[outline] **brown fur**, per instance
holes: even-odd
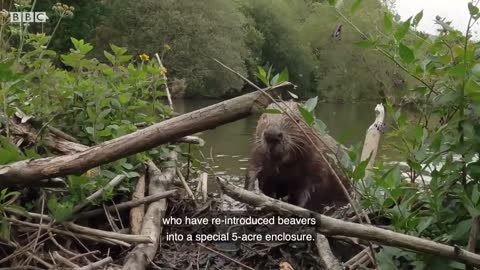
[[[347,200],[342,189],[322,158],[320,153],[312,146],[310,141],[291,118],[285,114],[277,114],[267,113],[262,115],[258,121],[255,134],[255,140],[247,173],[246,188],[252,191],[256,178],[258,181],[260,190],[268,196],[279,199],[288,196],[288,202],[315,211],[321,211],[325,206],[346,204]],[[291,110],[287,110],[302,127],[317,146],[325,153],[326,147],[314,134],[315,130],[301,121],[301,116],[297,108],[297,103],[293,101],[288,101],[280,105],[285,110],[288,106]],[[323,135],[324,140],[331,144],[336,145],[333,139],[327,135]],[[349,187],[348,181],[343,177],[341,173],[337,172],[345,186]],[[271,104],[268,109],[278,109],[277,104]]]

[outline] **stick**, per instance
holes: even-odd
[[[198,207],[196,199],[192,191],[188,185],[179,168],[177,167],[176,171],[177,175],[181,182],[187,193],[193,201],[197,207]]]
[[[64,265],[68,266],[72,268],[79,268],[79,266],[72,262],[68,259],[60,255],[58,251],[54,251],[53,253],[53,257],[57,260],[64,264]]]
[[[173,110],[173,104],[170,93],[167,82],[167,78],[165,73],[162,73],[164,82],[164,84],[170,108]],[[161,70],[165,68],[164,67],[160,58],[158,54],[159,53],[155,53],[155,55],[159,64],[159,66]]]
[[[316,243],[317,249],[319,253],[321,261],[325,269],[334,270],[343,270],[343,268],[336,258],[333,254],[330,247],[328,240],[324,235],[316,233]]]
[[[93,263],[89,265],[78,268],[78,270],[94,270],[103,267],[108,264],[114,261],[112,259],[111,257],[107,257],[99,261]]]
[[[73,230],[87,235],[91,235],[106,238],[115,239],[129,243],[153,243],[154,241],[150,236],[146,235],[132,235],[124,234],[113,232],[90,228],[78,225],[71,222],[67,222],[63,224],[68,228]]]
[[[328,234],[350,236],[373,241],[386,245],[408,249],[413,251],[426,253],[449,258],[453,260],[476,266],[480,266],[480,255],[468,251],[457,247],[450,246],[432,241],[371,226],[348,222],[336,219],[310,211],[300,207],[276,200],[262,194],[256,194],[229,183],[220,177],[216,177],[218,182],[225,193],[236,200],[255,206],[261,206],[269,210],[296,215],[302,217],[314,217],[317,222],[317,226],[323,234]]]
[[[119,211],[132,208],[143,204],[147,204],[153,202],[170,197],[178,193],[178,190],[174,189],[145,197],[143,199],[121,203],[116,205],[116,207]],[[78,213],[74,218],[78,219],[90,218],[98,215],[102,215],[104,213],[104,209],[96,209],[90,211]],[[115,212],[115,206],[107,206],[107,211],[111,212]]]
[[[145,207],[142,203],[141,205],[134,207],[130,209],[130,225],[131,233],[137,235],[141,234],[140,233],[141,227],[143,220],[144,215]],[[138,179],[134,193],[132,195],[132,201],[137,201],[144,198],[145,196],[145,175],[143,175]],[[117,208],[118,210],[118,205]]]
[[[19,161],[8,165],[0,165],[0,186],[15,186],[38,185],[43,183],[39,180],[71,174],[81,173],[87,170],[155,147],[162,144],[173,141],[187,135],[216,127],[245,117],[251,114],[258,108],[264,108],[270,101],[257,91],[228,100],[188,113],[169,119],[137,131],[89,148],[83,152],[61,156]],[[293,84],[287,83],[266,89],[266,92],[291,88]]]
[[[201,184],[200,183],[201,190],[201,194],[203,202],[204,203],[207,201],[208,197],[207,190],[208,192],[208,175],[206,172],[202,172],[199,177],[199,181]]]
[[[104,193],[110,188],[113,188],[122,182],[127,177],[124,175],[118,175],[110,181],[107,185],[101,188],[89,196],[81,203],[75,206],[72,213],[76,213],[99,197]]]
[[[149,236],[155,241],[150,244],[142,244],[138,245],[127,255],[125,263],[123,267],[124,270],[143,269],[153,260],[159,246],[160,237],[163,229],[161,220],[164,218],[167,207],[167,201],[164,199],[150,204],[145,215],[141,233]],[[174,177],[176,171],[175,167],[166,168],[162,173],[151,160],[148,163],[148,175],[150,180],[149,187],[149,194],[161,193],[168,189],[169,184]],[[173,150],[170,155],[171,160],[177,160],[177,154]]]
[[[251,270],[256,270],[252,268],[224,254],[208,247],[202,244],[198,243],[197,244],[197,245],[202,247],[212,252],[213,252],[218,255],[222,256],[222,257],[231,261],[235,263],[244,268]]]
[[[10,218],[7,218],[8,221],[18,224],[31,227],[40,228],[45,230],[49,230],[56,233],[65,235],[73,237],[83,238],[92,241],[96,242],[100,242],[112,245],[119,245],[127,247],[128,248],[132,246],[128,243],[116,239],[112,239],[90,236],[92,235],[87,235],[80,233],[75,233],[68,231],[61,230],[56,228],[51,228],[50,226],[43,224],[36,224],[28,222],[18,220]]]

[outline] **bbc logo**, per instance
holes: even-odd
[[[42,23],[46,22],[48,18],[46,14],[46,12],[11,12],[9,13],[10,17],[10,22],[13,23],[30,23],[37,22]]]

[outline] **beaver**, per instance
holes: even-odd
[[[245,188],[253,191],[256,179],[261,191],[266,195],[276,199],[281,199],[287,197],[287,202],[315,211],[322,211],[325,206],[341,206],[347,204],[348,200],[342,188],[331,171],[318,151],[312,146],[311,141],[315,143],[324,155],[328,151],[323,141],[340,150],[339,146],[331,136],[322,135],[322,142],[314,133],[315,129],[305,124],[299,111],[297,102],[291,100],[282,103],[269,105],[267,109],[274,109],[279,110],[279,106],[290,114],[292,118],[283,113],[265,113],[260,116],[256,128],[254,137],[255,139],[247,172]],[[337,168],[337,174],[346,188],[350,189],[349,182]],[[302,132],[298,125],[300,125],[305,132]],[[305,135],[305,133],[310,137],[310,141]]]

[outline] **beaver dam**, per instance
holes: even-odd
[[[278,93],[293,89],[291,83],[283,83],[274,87],[257,91],[174,117],[98,145],[84,146],[73,137],[53,127],[48,127],[41,144],[48,149],[44,157],[31,158],[0,166],[0,184],[15,193],[2,192],[0,206],[3,210],[0,254],[0,266],[18,269],[225,269],[336,269],[377,268],[376,253],[386,247],[396,247],[419,253],[444,257],[463,263],[480,266],[480,256],[464,249],[388,230],[389,219],[373,219],[378,213],[364,211],[360,206],[352,179],[368,179],[369,169],[374,167],[379,142],[384,130],[384,108],[380,105],[371,109],[372,121],[364,127],[365,142],[359,159],[363,161],[356,169],[341,162],[348,151],[333,138],[314,129],[315,120],[293,102],[286,108]],[[249,162],[246,184],[231,183],[225,175],[217,174],[214,167],[209,171],[192,170],[194,160],[184,151],[204,141],[192,135],[247,117],[264,109],[272,102],[276,103],[262,118],[254,142],[257,148]],[[87,180],[73,187],[80,188],[96,177],[97,168],[165,144],[170,145],[162,160],[144,160],[144,166],[138,167],[131,195],[123,185],[126,175],[113,176],[106,185],[82,200],[80,204],[67,206],[51,205],[49,198],[69,196],[75,182],[68,175],[84,175]],[[12,142],[24,149],[37,145],[38,124],[33,118],[19,111],[8,122]],[[112,199],[99,206],[95,202],[113,189],[118,191]],[[220,187],[217,193],[209,189],[212,180]],[[47,201],[49,209],[56,208],[56,215],[47,214]],[[358,172],[361,166],[364,173],[348,175],[348,171]],[[225,138],[232,145],[236,141]],[[36,203],[27,206],[28,200]]]

